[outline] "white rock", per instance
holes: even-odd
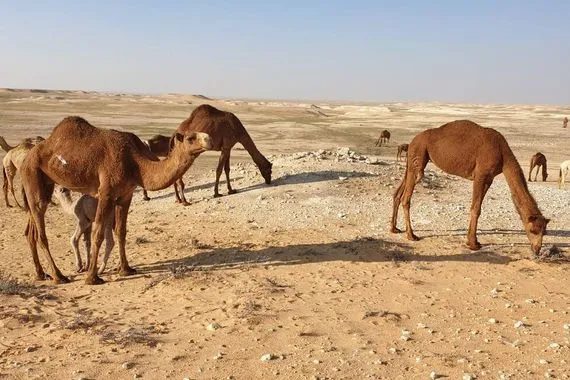
[[[553,349],[555,349],[555,350],[560,348],[560,344],[559,344],[555,342],[552,343],[548,346]]]
[[[262,361],[268,361],[276,359],[276,356],[274,354],[268,353],[263,355],[262,355],[260,359]]]
[[[497,322],[497,320],[495,318],[491,318],[487,321],[492,324],[498,323]]]
[[[125,369],[130,369],[134,367],[134,363],[130,362],[125,362],[122,364],[122,368]]]
[[[464,375],[463,373],[462,379],[465,380],[473,380],[477,378],[474,375],[465,373]]]
[[[526,299],[525,302],[531,304],[533,304],[537,302],[533,299]]]
[[[212,323],[211,323],[205,328],[210,331],[215,331],[219,329],[220,327],[220,325],[218,323],[214,322]]]
[[[524,322],[523,322],[519,320],[520,321],[515,322],[514,327],[517,328],[524,328],[525,326]]]

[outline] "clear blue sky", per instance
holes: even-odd
[[[570,104],[570,0],[418,1],[234,1],[48,1],[0,0],[0,87],[74,89],[155,93],[174,92],[201,94],[217,97],[384,101],[419,101]]]

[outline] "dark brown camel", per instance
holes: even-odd
[[[409,144],[402,144],[398,146],[396,161],[399,161],[401,157],[401,156],[405,155],[403,154],[408,152],[408,150]]]
[[[380,135],[378,139],[375,144],[375,146],[381,146],[383,142],[384,143],[388,143],[390,139],[391,134],[390,133],[388,130],[383,130]]]
[[[92,234],[92,240],[95,244],[91,246],[89,266],[86,280],[86,284],[99,284],[104,282],[97,275],[97,260],[100,247],[104,237],[105,224],[111,211],[115,213],[115,226],[114,231],[118,241],[120,260],[120,275],[129,275],[136,272],[128,265],[125,250],[126,231],[128,213],[134,191],[137,185],[154,191],[168,187],[190,167],[198,155],[211,147],[209,136],[204,133],[195,133],[186,135],[175,134],[170,155],[162,161],[152,154],[140,139],[133,134],[94,127],[81,117],[67,117],[56,126],[48,139],[31,150],[21,167],[24,203],[29,213],[28,223],[25,230],[35,266],[37,279],[48,279],[39,261],[37,247],[38,242],[48,262],[50,277],[57,283],[70,282],[57,267],[50,253],[45,226],[45,213],[56,183],[71,190],[96,197],[98,201]]]
[[[430,160],[444,171],[473,181],[473,193],[467,245],[471,250],[477,250],[481,247],[476,236],[477,225],[483,199],[495,176],[503,172],[509,186],[514,204],[522,220],[527,236],[531,243],[532,250],[535,254],[539,253],[549,220],[543,216],[528,189],[523,172],[513,153],[504,137],[494,129],[482,127],[475,123],[467,120],[461,120],[448,123],[438,128],[429,129],[416,135],[409,146],[406,171],[403,180],[393,195],[393,212],[391,222],[391,232],[401,232],[397,227],[397,216],[400,202],[403,206],[407,237],[410,240],[420,240],[413,232],[410,220],[410,201],[415,186],[423,177],[425,167]]]
[[[538,173],[540,168],[542,168],[542,177],[543,181],[546,181],[548,175],[547,172],[547,159],[542,153],[538,152],[536,154],[532,156],[530,163],[530,168],[529,172],[528,181],[531,182],[531,175],[534,168],[536,167],[536,172],[535,176],[534,181],[538,181],[537,180]]]
[[[204,132],[210,135],[212,143],[212,150],[221,151],[221,155],[219,161],[216,171],[216,176],[214,190],[214,197],[221,196],[218,190],[220,177],[223,169],[225,171],[228,194],[233,194],[237,191],[231,187],[230,180],[230,153],[232,148],[236,143],[240,143],[248,152],[259,169],[267,185],[271,183],[272,165],[259,151],[239,119],[232,113],[219,110],[209,104],[204,104],[197,107],[192,113],[189,118],[181,123],[176,132],[178,133],[187,134],[191,132]],[[188,205],[184,193],[184,183],[181,176],[179,180],[175,183],[175,191],[178,202]]]
[[[148,147],[151,152],[158,157],[165,157],[168,155],[170,148],[170,141],[171,137],[161,135],[157,134],[147,140],[142,140]],[[143,200],[148,201],[151,199],[148,195],[146,189],[143,189]]]
[[[567,128],[568,122],[568,120],[569,122],[568,117],[564,117],[563,122],[563,128]]]

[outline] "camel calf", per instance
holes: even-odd
[[[98,202],[97,199],[87,195],[83,195],[77,199],[73,200],[71,196],[71,191],[56,184],[54,190],[54,195],[59,201],[63,209],[66,213],[75,217],[77,222],[76,228],[70,240],[71,245],[75,255],[77,270],[79,272],[83,272],[89,267],[90,261],[91,238],[92,226],[95,220]],[[102,274],[106,267],[111,252],[114,246],[113,227],[114,229],[114,213],[110,213],[105,224],[104,238],[106,242],[105,253],[100,267],[97,273]],[[83,265],[79,248],[79,240],[83,235],[86,251],[86,266]]]
[[[532,181],[531,174],[536,166],[536,172],[534,180],[536,183],[539,170],[542,168],[542,178],[545,183],[548,175],[547,172],[547,159],[542,153],[538,152],[531,158],[528,180],[530,182]]]
[[[560,166],[558,184],[559,182],[559,188],[564,188],[565,186],[565,180],[570,171],[570,160],[565,160],[567,161],[562,162]]]

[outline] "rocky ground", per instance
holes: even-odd
[[[172,188],[150,194],[153,199],[146,203],[137,191],[129,217],[127,256],[139,274],[126,278],[117,276],[118,254],[114,250],[102,286],[85,286],[83,274],[77,274],[68,239],[75,224],[57,205],[49,208],[47,223],[51,249],[60,268],[74,280],[69,284],[56,286],[34,281],[29,249],[23,235],[27,215],[18,209],[1,207],[0,222],[1,277],[0,282],[0,378],[142,379],[409,379],[416,378],[489,379],[570,378],[570,319],[569,256],[570,191],[558,189],[553,169],[548,182],[530,183],[530,188],[544,214],[552,219],[544,246],[559,248],[559,257],[534,258],[503,177],[497,177],[484,202],[478,230],[483,249],[474,253],[465,247],[472,183],[443,173],[430,165],[412,200],[412,221],[421,240],[414,243],[388,231],[393,191],[402,177],[404,165],[393,160],[393,142],[388,155],[369,146],[358,149],[337,145],[295,151],[291,143],[267,155],[274,165],[273,185],[267,186],[255,167],[239,149],[232,167],[232,184],[239,193],[213,199],[215,153],[206,153],[187,174],[187,197],[193,204],[187,208],[175,203]],[[513,136],[513,146],[527,141]]]

